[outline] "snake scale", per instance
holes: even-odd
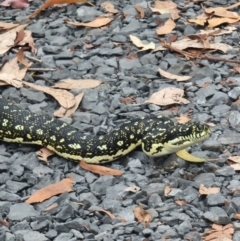
[[[171,119],[161,116],[150,116],[142,118],[137,118],[130,120],[126,120],[123,124],[104,135],[99,136],[95,135],[87,135],[80,133],[77,129],[66,123],[47,115],[39,115],[20,108],[11,102],[5,99],[1,95],[0,100],[0,140],[8,142],[36,144],[45,147],[59,155],[67,159],[78,161],[83,159],[88,163],[100,164],[112,161],[121,157],[127,154],[133,150],[138,146],[142,145],[142,150],[149,156],[161,156],[182,150],[209,137],[211,131],[207,125],[199,122],[195,122],[184,124],[175,124]]]

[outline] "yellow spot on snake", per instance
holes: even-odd
[[[7,119],[3,119],[3,123],[2,126],[7,126],[8,120]]]
[[[6,134],[11,135],[11,131],[7,131]]]
[[[71,148],[76,149],[80,149],[81,147],[79,144],[75,143],[67,145]]]
[[[49,137],[54,141],[56,141],[56,137],[54,136]]]
[[[103,146],[98,146],[98,149],[103,150],[107,150],[107,146],[105,145],[101,145]]]
[[[122,146],[123,145],[123,141],[118,141],[117,144],[118,146]]]
[[[8,106],[4,106],[4,109],[9,109],[9,107]]]
[[[42,129],[38,129],[36,132],[38,133],[36,134],[42,135],[43,134],[43,130]]]
[[[60,141],[61,143],[65,141],[63,137]]]
[[[19,130],[24,130],[24,126],[20,125],[18,125],[14,127],[16,128],[14,129]]]
[[[27,134],[27,138],[29,139],[33,139],[32,138],[30,134]]]
[[[134,135],[132,133],[130,136],[130,139],[134,139]]]

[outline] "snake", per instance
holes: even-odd
[[[212,132],[207,124],[199,122],[191,122],[183,124],[177,124],[172,119],[162,116],[149,115],[144,117],[134,118],[125,120],[121,125],[115,127],[104,135],[84,134],[69,124],[64,122],[49,115],[43,115],[31,112],[21,108],[14,103],[0,95],[0,141],[27,144],[34,144],[42,146],[65,158],[78,162],[84,160],[86,163],[99,164],[110,162],[126,155],[141,145],[143,151],[147,156],[158,157],[173,153],[179,152],[191,146],[208,138]]]

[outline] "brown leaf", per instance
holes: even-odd
[[[137,186],[131,186],[125,189],[124,190],[124,191],[129,192],[137,193],[141,188]]]
[[[169,186],[166,186],[164,190],[164,196],[167,197],[168,195],[172,190],[173,189]]]
[[[212,18],[208,20],[208,27],[213,28],[222,24],[228,23],[231,24],[238,22],[240,19],[240,18],[236,19],[228,18],[222,18],[214,17],[216,18]]]
[[[84,169],[85,170],[87,170],[100,175],[107,175],[118,176],[122,176],[123,174],[123,172],[118,170],[113,169],[98,165],[89,164],[87,163],[83,160],[81,160],[80,165],[80,167]]]
[[[157,105],[164,106],[173,104],[177,103],[178,104],[188,104],[189,102],[189,101],[183,98],[184,92],[183,90],[178,88],[172,87],[167,87],[157,92],[152,94],[148,100],[143,103],[152,103]]]
[[[16,40],[17,32],[18,32],[22,29],[24,29],[27,25],[27,24],[25,25],[20,25],[0,35],[0,55],[1,55],[5,54],[8,50],[14,46],[15,38]]]
[[[14,45],[16,45],[21,41],[23,40],[25,35],[24,30],[25,29],[21,29],[21,30],[17,32],[17,34],[16,38],[14,42]]]
[[[62,180],[61,181],[47,186],[37,191],[30,196],[26,201],[26,203],[30,204],[35,203],[43,202],[43,201],[48,199],[56,195],[61,194],[65,192],[71,192],[73,191],[72,187],[73,183],[73,177],[71,178],[66,178]]]
[[[145,210],[140,206],[139,206],[137,207],[133,210],[133,212],[135,216],[139,223],[140,222],[144,222],[146,224],[144,225],[146,229],[148,227],[150,222],[152,219],[151,215]]]
[[[70,79],[64,79],[54,85],[53,84],[53,88],[70,89],[83,89],[94,88],[100,85],[102,82],[98,80],[90,79],[76,79],[78,80]]]
[[[76,104],[76,102],[75,98],[73,94],[65,90],[55,89],[50,87],[37,85],[23,81],[24,85],[25,85],[32,88],[37,90],[42,91],[52,96],[58,101],[60,105],[66,109],[68,109],[72,107]]]
[[[197,19],[188,19],[188,22],[197,24],[201,26],[204,26],[206,24],[207,20],[208,19],[201,19],[195,18]]]
[[[205,187],[202,183],[199,188],[199,193],[200,195],[204,195],[215,194],[220,192],[220,188],[215,187],[211,188],[209,188]]]
[[[0,219],[0,224],[6,227],[9,227],[9,223],[6,219],[2,219],[1,221]]]
[[[75,102],[76,102],[74,106],[68,109],[65,109],[65,108],[61,106],[60,109],[54,112],[54,116],[59,117],[68,117],[72,115],[77,109],[84,95],[84,92],[81,93],[76,96],[75,97]]]
[[[176,26],[176,25],[172,19],[168,19],[164,24],[163,26],[159,27],[156,29],[156,33],[159,35],[163,35],[171,33],[172,31]]]
[[[39,7],[39,9],[38,9],[29,16],[27,17],[30,19],[36,16],[43,10],[56,4],[64,4],[81,3],[87,3],[93,6],[94,5],[90,3],[85,0],[48,0],[48,1],[44,3],[44,4]]]
[[[205,13],[220,17],[227,18],[238,19],[239,17],[238,13],[233,12],[229,11],[222,7],[216,7],[214,8],[204,8]]]
[[[170,72],[165,71],[160,68],[158,70],[160,74],[161,75],[166,78],[169,79],[174,79],[180,82],[181,81],[186,81],[192,78],[191,76],[181,76],[169,73]]]
[[[81,26],[86,27],[97,28],[107,25],[109,23],[113,20],[112,18],[100,17],[88,23],[75,22],[67,21],[66,22],[66,23],[76,26]]]
[[[236,163],[240,164],[240,156],[229,156],[228,159]]]
[[[177,119],[177,123],[178,123],[182,124],[187,123],[191,121],[191,118],[189,116],[189,112],[188,112],[184,114],[183,114],[179,117]]]
[[[135,97],[133,96],[128,96],[130,97],[120,98],[120,102],[126,105],[130,104],[135,101]]]
[[[106,214],[112,219],[116,219],[115,215],[114,215],[110,212],[103,209],[94,209],[90,211],[93,212],[97,212],[95,211],[100,212],[102,212]]]
[[[110,2],[106,1],[107,2],[103,2],[101,5],[102,8],[106,10],[104,11],[115,14],[119,12],[117,11],[119,10],[115,9],[114,5]]]
[[[36,54],[37,53],[37,49],[36,49],[34,41],[32,37],[32,32],[28,30],[24,30],[24,37],[20,42],[19,41],[17,45],[20,46],[24,46],[26,45],[30,47],[32,52],[32,53]]]
[[[134,6],[135,8],[139,13],[139,18],[137,15],[138,18],[143,19],[145,15],[145,12],[143,7],[139,5],[136,5]]]
[[[17,58],[18,62],[19,62],[25,66],[25,67],[29,68],[32,64],[33,63],[28,63],[28,62],[25,58],[24,54],[24,50],[23,49],[19,49],[17,53]]]
[[[18,24],[16,24],[4,22],[0,22],[0,32],[4,32],[3,31],[12,29],[20,25]]]
[[[55,153],[46,148],[41,148],[40,150],[36,152],[36,156],[37,155],[39,160],[46,162],[46,163],[49,167],[49,164],[48,157],[54,155]]]
[[[236,171],[240,171],[240,164],[239,163],[235,163],[237,164],[233,164],[229,166],[231,167]]]
[[[183,200],[176,200],[175,203],[180,206],[182,206],[186,204],[187,204],[187,202]]]
[[[140,39],[135,36],[131,35],[129,35],[130,38],[134,45],[138,47],[139,48],[143,48],[139,51],[137,52],[144,51],[154,49],[155,49],[155,44],[153,42],[147,43],[149,44],[144,44]]]

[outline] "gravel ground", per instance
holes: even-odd
[[[232,71],[234,64],[204,60],[187,61],[181,56],[168,50],[154,53],[148,51],[137,53],[137,48],[130,42],[129,33],[149,42],[160,43],[155,31],[157,24],[160,20],[165,21],[169,18],[168,14],[159,15],[151,13],[145,0],[116,1],[110,0],[121,13],[110,23],[108,28],[76,28],[64,23],[64,18],[87,22],[105,13],[100,6],[103,1],[96,0],[95,7],[74,5],[51,8],[43,12],[31,22],[27,29],[32,31],[38,52],[36,57],[42,60],[43,64],[36,64],[31,67],[57,68],[57,71],[38,73],[38,78],[34,79],[28,74],[25,79],[45,86],[66,78],[99,79],[105,82],[97,88],[87,90],[80,107],[72,118],[64,118],[67,122],[84,132],[105,132],[126,118],[161,113],[172,119],[192,109],[191,119],[214,123],[212,136],[206,141],[192,148],[193,154],[215,158],[219,157],[219,161],[205,163],[201,165],[187,163],[173,155],[153,160],[145,156],[139,149],[127,156],[106,166],[125,171],[122,177],[99,176],[81,169],[74,163],[57,156],[51,157],[51,168],[40,162],[35,155],[36,147],[1,143],[0,148],[1,161],[0,166],[0,211],[2,218],[9,222],[9,226],[0,226],[0,240],[13,241],[46,241],[105,240],[127,241],[168,240],[176,241],[183,240],[202,240],[201,235],[211,227],[213,223],[224,225],[231,223],[234,228],[234,241],[240,240],[240,228],[239,221],[235,219],[235,214],[240,212],[240,191],[235,191],[232,195],[231,190],[240,188],[240,174],[226,163],[227,157],[231,155],[239,155],[240,105],[236,101],[240,93],[240,75]],[[38,113],[51,113],[58,108],[57,102],[50,96],[24,88],[18,90],[12,87],[2,87],[1,91],[3,96],[16,102],[22,107]],[[179,107],[178,113],[169,107],[160,107],[154,104],[144,105],[135,105],[144,102],[152,93],[169,86],[183,88],[190,103]],[[25,199],[36,190],[69,176],[74,173],[74,192],[53,197],[42,203],[31,205],[24,203]],[[201,28],[193,24],[185,26],[186,18],[198,16],[202,11],[199,3],[185,2],[181,0],[176,2],[181,9],[181,16],[174,31],[179,39],[184,35],[194,34]],[[19,22],[39,7],[42,1],[33,1],[29,8],[21,10],[0,8],[0,21]],[[217,37],[224,42],[234,47],[228,54],[214,53],[213,56],[233,58],[239,55],[239,25],[236,24],[237,30],[228,35]],[[144,224],[137,222],[132,210],[139,204],[153,216],[148,228],[144,228]],[[183,82],[169,81],[160,76],[157,71],[159,67],[174,74],[194,76],[191,81]],[[220,193],[200,197],[198,191],[200,184],[210,187],[220,187]],[[204,7],[224,6],[238,1],[217,1],[204,2]],[[145,19],[136,18],[135,4],[141,5],[145,10]],[[117,217],[113,220],[102,212],[90,212],[97,207],[110,211]],[[134,96],[136,101],[127,105],[120,102],[119,98]],[[126,188],[135,185],[142,189],[136,193],[124,192]],[[166,185],[173,189],[168,196],[163,196]],[[177,164],[174,170],[168,171],[164,169],[173,163]],[[1,59],[3,63],[14,55],[9,53]],[[43,210],[54,203],[59,206],[48,211]],[[180,206],[174,202],[183,199],[187,204]],[[93,45],[90,50],[83,43]],[[120,222],[123,217],[127,222]],[[84,203],[79,206],[76,202]],[[167,39],[168,35],[161,38]]]

